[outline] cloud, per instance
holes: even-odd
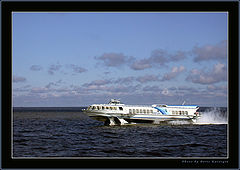
[[[196,90],[192,87],[186,86],[178,86],[180,87],[176,88],[176,90],[183,91],[191,91],[191,92]]]
[[[21,87],[15,88],[12,90],[15,92],[26,92],[30,90],[28,89],[32,86],[30,85],[26,85]]]
[[[30,68],[30,70],[35,71],[39,71],[43,69],[40,65],[32,65]]]
[[[15,83],[26,82],[26,78],[18,76],[13,76],[13,83]]]
[[[48,72],[51,76],[52,75],[57,71],[59,71],[62,67],[62,65],[58,64],[54,65],[54,64],[50,66],[48,70]]]
[[[168,88],[164,88],[161,93],[162,95],[167,96],[174,96],[174,94],[170,92],[172,91],[168,90]]]
[[[209,90],[216,90],[217,91],[222,90],[227,91],[227,86],[225,85],[220,86],[212,85],[208,85],[207,88]]]
[[[99,57],[95,57],[95,59],[96,59],[103,62],[104,65],[110,67],[118,67],[128,63],[129,61],[130,63],[131,57],[126,56],[121,53],[104,53],[103,55]]]
[[[46,93],[50,91],[46,88],[44,87],[34,87],[29,91],[32,93]]]
[[[163,65],[168,61],[167,56],[167,55],[166,51],[162,50],[155,50],[150,54],[152,55],[148,58],[143,59],[139,60],[134,59],[136,60],[129,66],[134,70],[142,70],[153,67],[154,66],[159,65]]]
[[[136,78],[137,81],[141,83],[145,83],[155,81],[159,81],[159,80],[158,76],[154,75],[146,75],[144,76],[140,76]]]
[[[87,71],[88,70],[75,64],[67,64],[66,63],[65,68],[71,69],[74,73],[82,73]],[[48,72],[51,76],[52,75],[56,72],[60,70],[63,66],[64,65],[58,64],[54,64],[50,65],[50,66],[48,70]],[[66,75],[67,74],[69,73],[65,72],[67,70],[63,70],[62,68],[61,73]],[[73,73],[72,75],[74,75]]]
[[[152,104],[156,103],[177,104],[182,104],[183,101],[186,101],[186,104],[195,104],[205,106],[214,106],[216,105],[225,106],[227,102],[227,85],[210,85],[200,88],[188,86],[176,86],[168,88],[164,87],[161,85],[152,85],[143,87],[143,89],[141,85],[135,85],[111,84],[111,85],[102,83],[92,83],[92,85],[84,87],[77,85],[72,85],[68,87],[56,86],[51,86],[53,88],[24,86],[21,88],[17,89],[13,89],[13,96],[14,106],[84,106],[87,104],[91,104],[96,102],[101,103],[107,102],[110,98],[120,98],[122,102],[129,104]],[[24,91],[22,91],[23,87],[24,87]]]
[[[154,67],[157,67],[166,66],[166,63],[170,62],[174,62],[185,59],[186,57],[186,52],[182,51],[178,51],[172,54],[168,53],[166,50],[158,49],[157,50],[153,50],[150,56],[146,58],[138,60],[136,57],[132,57],[127,56],[122,53],[105,53],[99,57],[95,57],[96,60],[103,62],[104,65],[110,67],[119,67],[123,65],[128,65],[131,69],[136,70],[142,70]]]
[[[96,86],[100,86],[112,83],[110,80],[95,80],[89,83],[86,83],[82,85],[83,87]]]
[[[74,64],[69,64],[71,65],[67,65],[66,67],[70,68],[74,71],[72,72],[79,73],[85,72],[88,70],[86,69]]]
[[[150,58],[148,59],[151,64],[158,64],[163,65],[167,62],[168,62],[169,59],[167,58],[169,57],[168,53],[164,50],[158,49],[160,50],[156,50],[152,51]]]
[[[131,84],[134,80],[135,82],[135,77],[131,76],[127,77],[119,78],[115,81],[114,82],[114,83],[119,84]]]
[[[212,70],[208,72],[205,72],[205,70],[199,70],[195,69],[191,70],[191,71],[190,75],[185,79],[194,83],[201,84],[212,84],[227,80],[227,69],[225,65],[220,63],[216,63],[218,64],[215,64]]]
[[[136,70],[143,70],[149,68],[153,67],[152,66],[151,62],[147,59],[143,59],[138,61],[137,60],[133,62],[130,66],[131,69]]]
[[[162,90],[159,86],[153,85],[155,86],[145,86],[143,89],[143,91],[156,93],[157,92],[162,91]]]
[[[146,83],[154,81],[159,81],[159,80],[158,76],[154,75],[143,75],[145,76],[141,76],[137,77],[131,76],[120,78],[119,78],[111,83],[120,84],[124,84],[128,85],[135,82]]]
[[[181,66],[177,67],[173,67],[170,73],[167,73],[163,76],[162,81],[170,80],[175,78],[176,77],[185,70],[185,67],[184,66]]]
[[[209,94],[217,96],[227,97],[227,86],[225,85],[215,86],[217,85],[208,85],[207,88],[207,92],[208,90]]]
[[[195,62],[211,60],[217,60],[226,59],[227,57],[227,41],[225,40],[226,41],[222,41],[217,44],[213,45],[206,45],[201,47],[197,47],[197,46],[193,48],[192,52],[196,57],[194,59]]]
[[[56,81],[58,82],[51,82],[46,85],[45,88],[49,89],[50,88],[53,86],[59,86],[64,82],[61,80]]]
[[[186,58],[187,53],[183,51],[177,51],[175,54],[171,55],[169,61],[178,61],[182,60]]]
[[[131,93],[139,89],[140,85],[129,85],[134,79],[134,77],[127,77],[123,78],[120,78],[114,81],[115,80],[109,81],[111,80],[95,80],[89,83],[86,83],[81,86],[82,87],[77,87],[73,86],[74,89],[77,90],[86,91],[90,94],[92,93],[96,94],[100,92],[100,93],[105,94],[111,94],[118,93],[118,95],[123,94]]]
[[[130,86],[119,85],[115,85],[113,86],[109,86],[107,89],[107,91],[111,92],[116,93],[126,94],[133,93],[140,88],[140,85]]]
[[[154,67],[157,67],[166,66],[166,63],[179,61],[185,59],[186,57],[186,52],[180,51],[175,52],[177,53],[171,54],[164,50],[160,49],[152,51],[152,52],[150,57],[146,58],[140,60],[134,59],[131,65],[130,66],[131,69],[136,70],[142,70]]]

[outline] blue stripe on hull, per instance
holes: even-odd
[[[164,115],[168,115],[169,113],[163,109],[162,109],[159,107],[153,107],[162,113]]]

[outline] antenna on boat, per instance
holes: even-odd
[[[185,99],[182,104],[183,106],[185,103]]]

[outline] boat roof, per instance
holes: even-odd
[[[176,108],[196,108],[200,106],[194,105],[133,105],[117,104],[93,104],[90,106],[109,106],[107,107],[115,106],[122,107],[120,106],[129,107],[161,107]]]
[[[111,99],[109,103],[107,104],[93,104],[91,105],[102,106],[119,106],[134,107],[166,107],[175,108],[173,107],[180,108],[196,108],[200,106],[194,105],[173,105],[161,104],[145,105],[126,105],[120,102],[120,100],[115,99]]]

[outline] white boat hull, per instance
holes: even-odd
[[[91,105],[86,109],[82,111],[90,117],[99,121],[104,121],[106,125],[121,125],[137,123],[154,123],[158,122],[158,123],[170,121],[186,121],[195,122],[200,116],[197,111],[200,107],[193,105],[188,106],[176,105],[154,105],[150,106],[138,105],[125,105],[120,103],[120,101],[112,99],[109,104],[95,104]]]
[[[165,123],[168,121],[188,121],[191,123],[195,123],[200,116],[185,116],[167,115],[133,115],[125,114],[125,115],[118,113],[120,114],[116,114],[112,115],[113,114],[96,113],[85,111],[83,112],[93,119],[105,122],[105,125],[123,125],[141,123],[152,123],[154,124]]]

